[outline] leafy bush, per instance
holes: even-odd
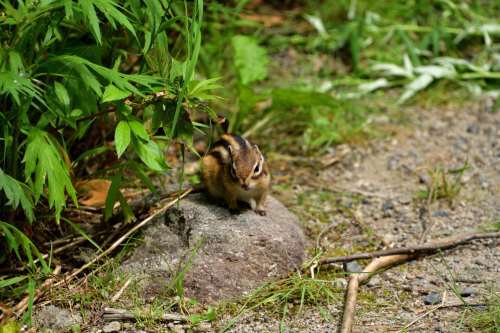
[[[129,0],[64,0],[18,1],[4,0],[0,8],[0,149],[2,160],[0,171],[0,219],[11,224],[25,220],[32,222],[40,217],[35,213],[44,211],[44,216],[59,222],[68,198],[74,205],[78,205],[74,181],[75,175],[86,176],[81,163],[100,155],[116,159],[126,155],[114,165],[111,173],[113,182],[107,202],[108,209],[118,200],[126,206],[118,192],[124,170],[131,170],[147,182],[146,171],[163,171],[168,168],[163,155],[163,148],[174,140],[190,145],[194,126],[190,118],[189,110],[198,109],[199,102],[213,98],[209,91],[218,87],[213,80],[196,81],[194,75],[201,44],[201,25],[203,17],[203,1]],[[9,252],[16,250],[15,237],[4,245]],[[116,156],[111,156],[108,142],[114,140]],[[3,227],[0,237],[10,237]],[[142,160],[142,165],[133,160]]]

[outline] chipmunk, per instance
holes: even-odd
[[[238,201],[245,202],[259,215],[266,215],[264,206],[270,185],[270,174],[266,164],[264,158],[257,145],[252,145],[245,139],[236,135],[225,133],[220,138],[203,158],[201,164],[201,173],[203,182],[205,187],[211,196],[217,199],[224,199],[232,212],[238,212]]]

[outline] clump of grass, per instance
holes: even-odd
[[[463,186],[462,183],[462,178],[465,171],[469,169],[469,165],[466,161],[464,165],[456,169],[446,170],[441,167],[437,167],[429,172],[430,179],[430,183],[426,184],[426,188],[417,192],[417,199],[426,200],[430,204],[440,200],[445,200],[452,204],[461,191]]]
[[[320,313],[327,320],[332,317],[326,312],[324,307],[341,300],[343,292],[341,288],[335,284],[335,279],[342,276],[335,273],[323,273],[315,277],[295,273],[286,278],[267,283],[255,290],[239,302],[242,305],[236,310],[236,314],[226,325],[221,331],[224,332],[231,328],[244,314],[251,310],[260,309],[267,311],[274,315],[281,315],[280,331],[284,326],[284,320],[291,315],[297,315],[301,313],[305,305],[311,305],[317,308]]]
[[[465,322],[466,326],[470,328],[473,332],[495,333],[500,332],[500,295],[492,294],[486,307],[486,309],[482,310],[474,309],[470,315],[466,318]]]

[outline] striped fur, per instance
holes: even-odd
[[[204,184],[208,191],[214,198],[224,198],[231,209],[237,209],[237,201],[243,201],[249,203],[251,207],[259,213],[263,213],[263,204],[267,195],[270,182],[270,175],[264,160],[264,158],[259,149],[256,145],[252,145],[245,139],[239,136],[226,133],[222,135],[202,161],[202,176]]]

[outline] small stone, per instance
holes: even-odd
[[[384,202],[382,208],[382,209],[385,213],[386,211],[394,209],[394,205],[392,201],[390,200],[388,200]]]
[[[367,283],[367,286],[371,288],[374,287],[376,287],[380,285],[381,279],[377,276],[373,276],[372,279],[371,277]]]
[[[342,278],[338,278],[333,280],[332,279],[331,283],[334,288],[344,289],[346,288],[348,283],[346,279]]]
[[[423,173],[419,175],[419,181],[422,185],[423,184],[430,186],[432,183],[432,179],[430,175],[426,173]]]
[[[370,205],[371,203],[369,199],[364,197],[363,199],[362,197],[361,203],[364,205]]]
[[[432,214],[434,218],[435,217],[447,217],[449,216],[448,212],[441,210],[437,210],[439,211],[436,211]]]
[[[423,300],[425,305],[434,305],[440,303],[442,300],[442,298],[440,294],[436,292],[430,292],[430,293],[425,296],[424,296]]]
[[[363,268],[355,261],[350,261],[352,262],[344,263],[343,268],[345,272],[355,273],[362,272],[363,270]]]
[[[387,169],[391,171],[396,170],[398,167],[399,162],[397,158],[395,157],[391,157],[388,161],[387,165]]]
[[[119,332],[121,329],[121,323],[117,321],[112,321],[103,327],[103,332],[106,333]]]
[[[476,290],[475,289],[470,287],[466,287],[460,292],[460,296],[464,297],[468,297],[472,296],[476,294]]]
[[[202,322],[194,328],[194,332],[207,332],[212,330],[211,324],[207,322]]]
[[[468,124],[466,131],[471,134],[478,134],[480,129],[478,124],[477,123],[473,123],[469,125]]]

